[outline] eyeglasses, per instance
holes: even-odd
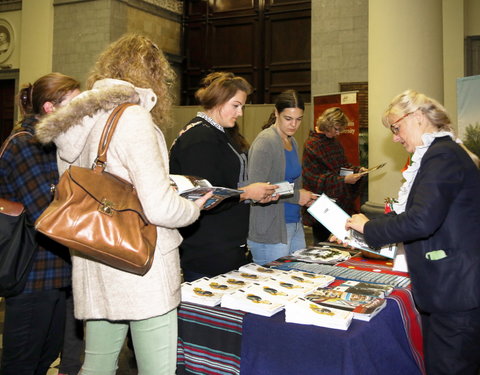
[[[414,113],[415,112],[409,112],[395,121],[391,124],[390,123],[390,128],[391,132],[395,135],[398,135],[400,128],[399,126],[395,126],[395,125],[403,120],[410,115]]]

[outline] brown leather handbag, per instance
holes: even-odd
[[[106,122],[99,144],[97,157],[91,169],[75,166],[71,166],[63,173],[56,188],[54,200],[36,221],[35,226],[37,230],[88,258],[127,272],[143,275],[150,269],[153,259],[156,242],[156,227],[148,222],[145,216],[134,186],[121,178],[105,171],[108,147],[119,119],[126,108],[134,104],[126,103],[115,108]]]

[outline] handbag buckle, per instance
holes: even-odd
[[[99,212],[105,214],[109,216],[112,216],[113,214],[113,206],[114,206],[113,202],[111,202],[104,198],[101,203],[98,209]]]

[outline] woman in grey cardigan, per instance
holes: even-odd
[[[305,238],[301,218],[300,206],[309,205],[314,201],[315,197],[312,193],[301,188],[301,166],[299,161],[297,144],[293,136],[299,127],[303,118],[304,106],[303,101],[294,90],[288,90],[279,95],[276,101],[274,111],[260,133],[253,142],[249,152],[248,176],[250,182],[266,182],[277,183],[283,181],[293,184],[293,194],[281,196],[279,200],[266,204],[256,204],[251,207],[248,244],[253,256],[254,262],[262,265],[300,249],[305,248]]]

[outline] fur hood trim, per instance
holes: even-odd
[[[100,90],[93,89],[82,93],[76,97],[67,105],[58,109],[54,112],[43,117],[36,125],[36,136],[41,143],[48,143],[52,141],[61,134],[65,132],[72,127],[80,123],[85,116],[93,117],[98,111],[109,111],[121,104],[129,102],[137,104],[140,102],[140,96],[133,85],[114,85],[112,86],[103,88]]]

